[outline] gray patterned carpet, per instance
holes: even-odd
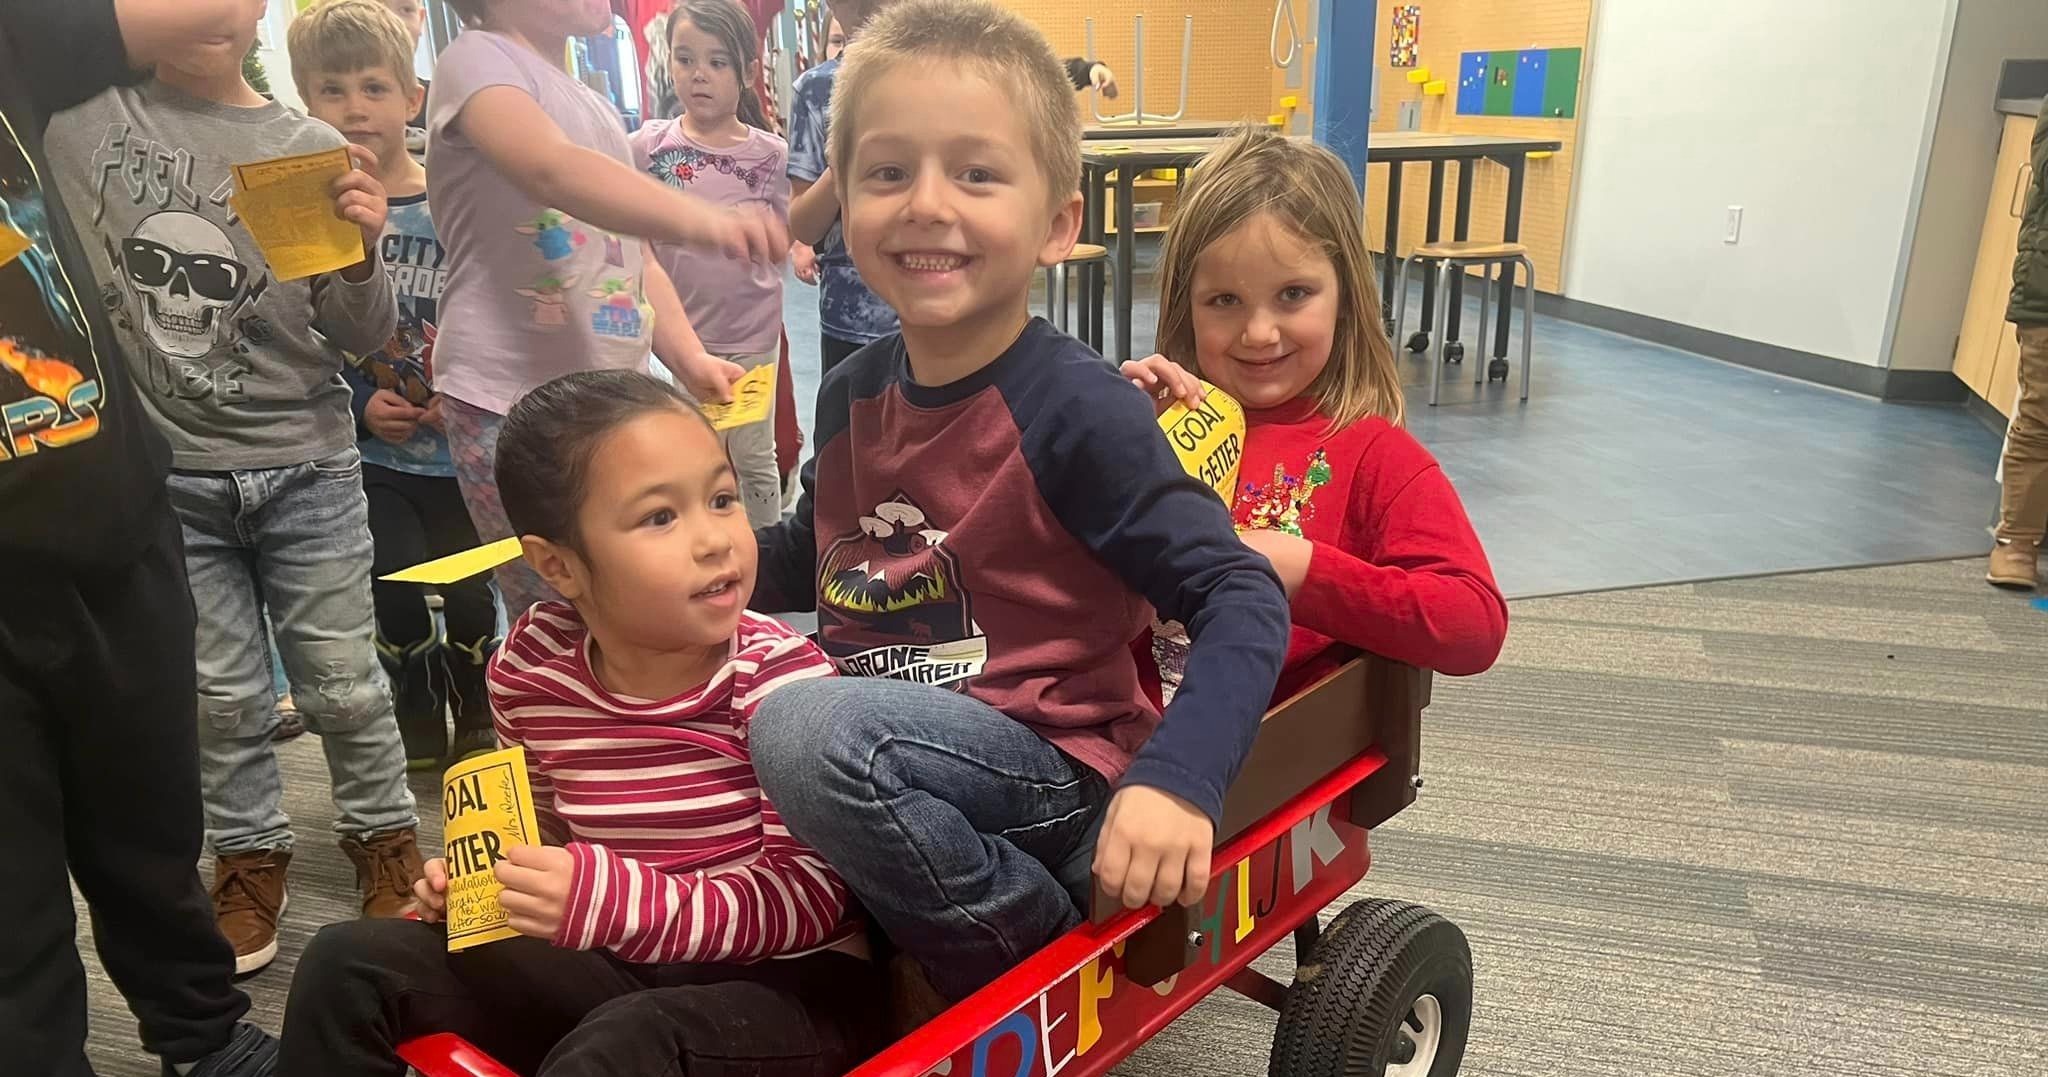
[[[1472,941],[1480,995],[1464,1073],[1503,1077],[1726,1077],[1733,1074],[2037,1077],[2048,1068],[2048,612],[1985,587],[1974,560],[1517,601],[1502,663],[1483,677],[1439,683],[1429,715],[1424,799],[1375,836],[1375,868],[1359,892],[1425,901],[1460,923]],[[275,1029],[292,961],[312,925],[352,912],[346,863],[320,830],[328,811],[317,746],[302,740],[285,752],[301,844],[283,959],[249,982],[258,1020]],[[1221,995],[1204,1003],[1120,1070],[1133,1077],[1263,1073],[1273,1020],[1254,1005]],[[105,1075],[151,1075],[120,1000],[93,963],[94,1062]]]

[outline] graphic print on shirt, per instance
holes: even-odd
[[[202,197],[193,185],[195,163],[190,151],[134,136],[126,123],[111,123],[90,164],[95,183],[92,221],[104,221],[109,198],[125,195],[134,206],[154,208],[127,238],[105,243],[118,280],[102,284],[102,301],[119,326],[138,330],[148,350],[149,389],[163,396],[237,403],[246,397],[241,377],[249,371],[242,344],[245,337],[261,343],[269,338],[269,327],[260,317],[236,318],[268,288],[268,273],[256,273],[240,259],[227,231],[198,211],[208,204],[222,211],[230,227],[238,220],[227,204],[233,181],[225,177],[214,191]]]
[[[553,275],[542,276],[527,288],[514,289],[516,294],[530,302],[529,321],[533,327],[545,331],[557,330],[567,326],[569,319],[567,296],[575,281],[575,274],[565,277]]]
[[[633,278],[614,278],[606,279],[586,294],[602,301],[592,314],[593,329],[598,335],[636,339],[642,332],[643,321],[642,308]]]
[[[79,296],[59,261],[51,235],[43,181],[19,141],[11,120],[0,112],[0,432],[0,466],[16,458],[89,440],[100,431],[98,407],[104,381]]]
[[[988,645],[972,615],[972,601],[954,552],[945,545],[948,532],[932,527],[922,507],[899,490],[859,519],[857,532],[839,537],[824,548],[818,563],[818,616],[825,650],[844,675],[883,676],[963,690],[985,665]]]
[[[741,163],[731,155],[708,153],[691,146],[678,146],[656,151],[648,157],[648,174],[680,190],[687,190],[701,172],[708,170],[732,176],[744,183],[750,193],[759,194],[772,177],[769,162]]]
[[[531,224],[515,226],[516,233],[532,236],[534,245],[544,259],[551,262],[568,258],[587,241],[587,235],[574,226],[579,223],[557,210],[549,209],[542,211]]]
[[[1331,473],[1325,450],[1318,448],[1312,454],[1299,475],[1290,475],[1282,464],[1275,464],[1272,482],[1262,485],[1247,481],[1242,485],[1234,512],[1239,530],[1275,530],[1298,538],[1303,536],[1302,525],[1315,517],[1315,507],[1312,500],[1316,490],[1330,481]]]
[[[404,202],[394,201],[389,210],[389,224],[378,245],[386,273],[397,301],[398,315],[394,336],[375,352],[347,358],[358,374],[378,389],[391,391],[416,407],[427,407],[432,401],[432,355],[437,336],[438,302],[447,284],[446,251],[435,235],[427,202],[421,199]],[[423,460],[442,454],[442,440],[425,429],[395,450]]]

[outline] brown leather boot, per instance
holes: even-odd
[[[339,840],[341,849],[355,865],[364,916],[371,918],[401,918],[410,910],[414,902],[413,883],[422,875],[422,862],[413,828],[360,837],[346,837]]]
[[[2037,560],[2039,551],[2038,544],[2014,540],[2001,540],[1995,544],[1990,554],[1986,578],[1991,584],[2002,587],[2030,591],[2035,590],[2039,583]]]
[[[248,974],[266,966],[276,958],[278,924],[287,903],[286,876],[292,853],[287,849],[273,849],[217,856],[211,896],[219,930],[234,949],[236,975]]]

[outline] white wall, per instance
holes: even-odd
[[[1946,370],[1951,367],[1975,261],[2004,119],[1991,108],[2001,63],[2006,59],[2048,57],[2048,3],[2043,0],[1961,0],[1956,16],[1921,200],[1911,234],[1911,253],[1895,321],[1888,365],[1896,369]]]
[[[1696,327],[1868,365],[1879,366],[1950,0],[1605,0],[1596,6],[1564,291],[1568,297]],[[1727,206],[1745,207],[1741,243],[1722,243]]]

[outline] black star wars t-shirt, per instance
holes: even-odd
[[[151,536],[150,511],[163,495],[169,448],[143,414],[96,296],[100,295],[62,205],[41,144],[48,116],[130,77],[112,0],[0,0],[0,581],[53,566],[84,569],[119,563],[134,555]]]

